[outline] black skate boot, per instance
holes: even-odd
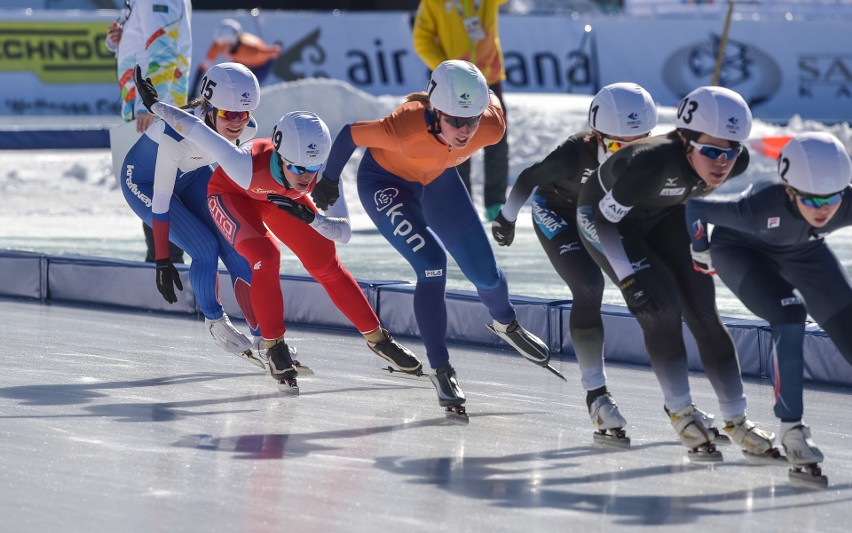
[[[489,329],[514,348],[526,359],[537,365],[546,369],[564,381],[567,381],[563,374],[551,365],[549,363],[551,355],[547,345],[539,338],[526,330],[515,320],[506,325],[500,323],[494,319],[491,324],[485,324]]]
[[[447,416],[466,422],[468,419],[464,405],[466,399],[457,382],[454,369],[450,364],[436,369],[435,374],[429,375],[430,379],[438,394],[439,405],[446,408],[446,412]]]
[[[296,378],[298,374],[291,357],[289,348],[282,337],[273,345],[268,348],[267,353],[270,374],[279,384],[279,390],[292,394],[298,395],[299,391],[298,384]]]
[[[403,372],[418,376],[422,374],[422,364],[412,352],[394,340],[386,329],[381,328],[381,332],[385,335],[385,340],[376,343],[367,341],[368,347],[375,353],[395,366]]]

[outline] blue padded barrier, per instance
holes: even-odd
[[[164,312],[198,314],[194,293],[188,282],[188,266],[176,264],[184,285],[177,304],[168,305],[154,287],[155,266],[149,263],[72,255],[57,256],[0,249],[0,297],[21,297],[50,301],[101,305]],[[351,330],[355,329],[332,302],[320,284],[306,276],[281,276],[281,285],[285,300],[285,318],[288,323]],[[574,355],[568,327],[572,302],[513,296],[513,300],[520,323],[547,341],[554,354]],[[398,336],[420,337],[413,311],[414,285],[398,281],[359,281],[359,285],[386,328]],[[491,318],[474,291],[447,291],[447,303],[449,322],[448,341],[511,349],[484,326]],[[602,307],[607,361],[648,365],[642,333],[635,319],[624,307],[606,305]],[[765,378],[772,377],[772,348],[770,331],[765,321],[726,318],[725,322],[737,347],[744,375]],[[835,385],[852,385],[852,367],[840,354],[824,331],[812,325],[808,328],[805,340],[805,379],[811,382]],[[236,318],[244,318],[237,304],[226,271],[221,271],[220,295],[227,313]],[[686,347],[691,370],[702,370],[700,358],[692,336],[684,326]]]
[[[47,260],[43,254],[28,252],[16,252],[5,250],[0,250],[0,295],[12,297],[19,297],[43,300],[47,295]]]
[[[48,299],[54,301],[99,304],[154,311],[189,313],[196,313],[195,295],[188,281],[188,265],[176,265],[185,290],[178,292],[178,302],[174,304],[167,303],[156,289],[155,282],[155,265],[150,263],[122,260],[69,255],[48,256]]]
[[[477,294],[472,291],[446,291],[448,322],[447,341],[460,342],[511,348],[486,327],[492,320],[486,308],[481,302]],[[411,284],[394,284],[379,286],[379,317],[385,327],[395,335],[419,337],[420,333],[414,316],[413,301],[415,287]],[[548,315],[549,300],[517,296],[512,297],[518,320],[527,329],[547,342],[551,339]],[[560,346],[556,343],[551,343],[551,349],[557,351]]]

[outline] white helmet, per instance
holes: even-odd
[[[228,62],[215,65],[206,71],[201,81],[200,94],[209,104],[218,109],[233,111],[253,110],[257,108],[260,98],[258,81],[254,74],[244,65],[232,62]]]
[[[589,109],[589,123],[593,129],[605,135],[617,137],[628,137],[649,134],[657,124],[657,108],[650,94],[642,87],[634,83],[614,83],[604,87],[594,96]]]
[[[226,42],[233,45],[237,43],[239,38],[239,34],[242,33],[242,28],[240,23],[233,19],[227,18],[222,20],[216,29],[215,32],[214,40],[218,42]]]
[[[731,141],[742,142],[749,137],[752,125],[752,114],[748,105],[741,95],[727,88],[715,86],[704,86],[696,89],[689,93],[679,104],[675,124],[676,128],[685,129]]]
[[[430,81],[426,91],[428,95],[433,108],[448,115],[458,117],[474,117],[483,113],[488,107],[490,100],[490,95],[488,85],[484,77],[477,67],[469,62],[461,60],[449,60],[441,63],[432,73]]]
[[[330,152],[331,140],[327,125],[315,114],[307,111],[296,111],[285,114],[278,122],[273,131],[272,140],[276,150],[285,162],[302,167],[321,165],[325,163]]]
[[[797,135],[784,146],[778,159],[778,172],[789,185],[798,190],[817,195],[829,195],[845,189],[852,180],[852,162],[848,153],[838,139],[829,133],[816,132]]]

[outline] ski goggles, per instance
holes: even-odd
[[[706,144],[698,143],[694,141],[689,141],[690,145],[697,149],[701,155],[712,160],[716,160],[725,155],[729,161],[737,157],[742,151],[743,147],[739,144],[734,147],[728,148],[724,148]]]
[[[789,187],[792,193],[801,200],[802,204],[811,209],[818,209],[824,206],[832,207],[838,204],[846,191],[837,192],[829,195],[818,195],[803,193],[792,187]]]
[[[317,172],[321,169],[322,165],[300,166],[287,163],[286,168],[297,175],[301,175],[305,173],[310,173],[312,174]]]
[[[620,140],[603,137],[602,140],[605,147],[608,152],[615,153],[631,141]]]
[[[472,117],[457,117],[445,114],[442,113],[442,117],[452,126],[455,128],[461,128],[465,126],[468,126],[472,128],[477,126],[482,118],[482,114]]]
[[[231,121],[237,120],[242,121],[246,120],[250,117],[251,111],[229,111],[218,109],[216,113],[218,117]]]

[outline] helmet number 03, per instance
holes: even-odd
[[[213,94],[213,88],[217,85],[216,82],[209,79],[207,75],[202,78],[200,92],[203,97],[208,101],[212,98]]]
[[[698,102],[694,101],[695,100],[684,99],[679,106],[677,112],[677,117],[683,120],[687,124],[691,123],[693,117],[693,113],[697,110],[698,106]]]

